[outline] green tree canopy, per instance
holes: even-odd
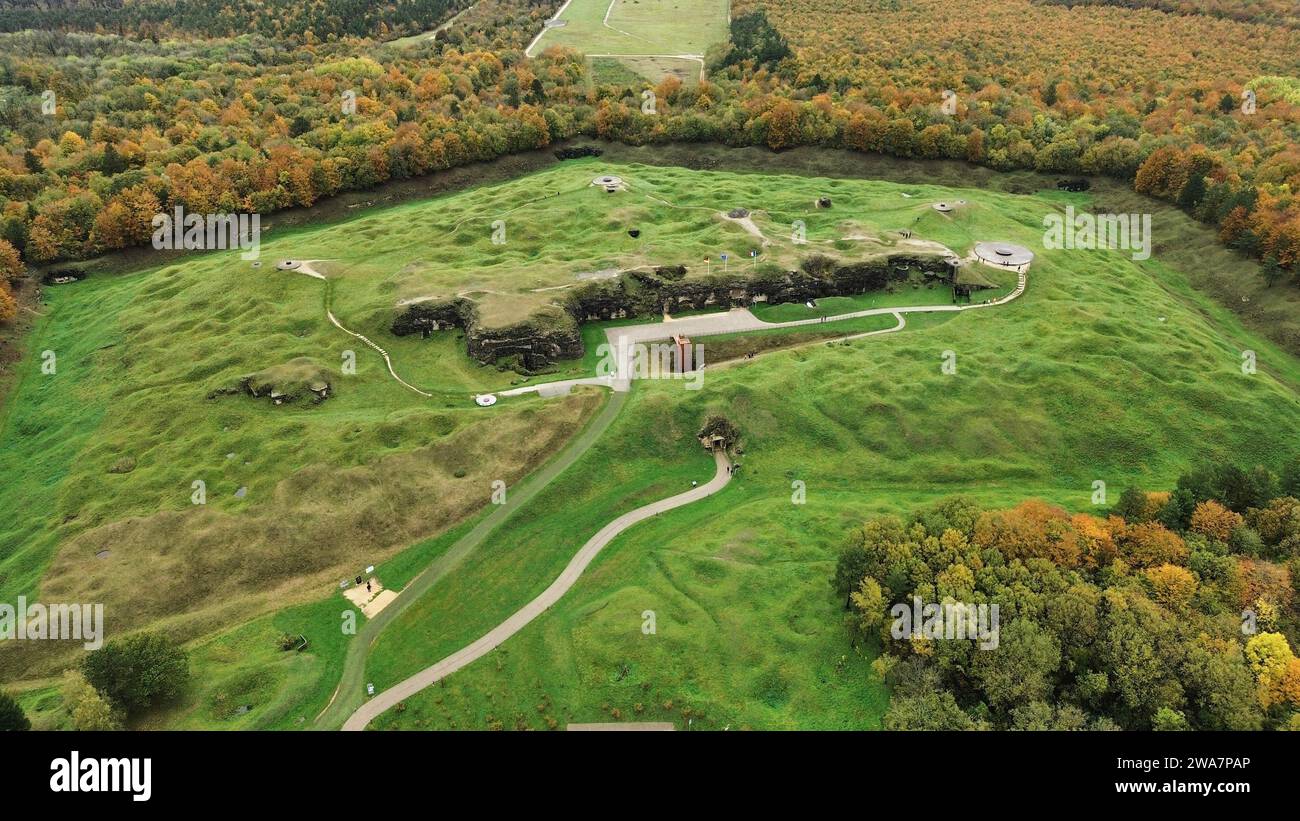
[[[115,705],[129,713],[175,697],[187,683],[189,676],[188,657],[184,650],[160,633],[146,633],[111,642],[88,655],[81,668],[88,682]]]

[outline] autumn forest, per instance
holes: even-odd
[[[744,0],[735,4],[732,42],[711,52],[707,80],[686,87],[673,77],[657,83],[658,115],[641,113],[637,87],[595,83],[581,55],[554,47],[527,59],[522,50],[557,4],[521,0],[483,0],[434,38],[411,43],[384,40],[433,26],[460,9],[442,0],[375,6],[330,0],[310,5],[213,0],[32,4],[9,0],[0,5],[3,29],[41,23],[52,30],[5,33],[0,61],[0,236],[30,264],[83,258],[145,241],[151,215],[179,204],[193,211],[270,211],[313,203],[320,198],[586,135],[629,142],[696,141],[765,145],[776,150],[811,144],[909,157],[958,158],[996,168],[1116,176],[1219,227],[1222,242],[1259,258],[1270,281],[1294,280],[1300,255],[1300,150],[1300,83],[1294,78],[1300,33],[1282,12],[1231,16],[1211,2],[1174,13],[1153,9],[1001,0],[973,5],[924,0],[806,0],[770,5]]]

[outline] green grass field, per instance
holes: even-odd
[[[565,26],[547,29],[535,47],[537,51],[552,46],[566,46],[588,54],[625,55],[654,55],[703,54],[710,45],[723,41],[727,38],[728,0],[589,0],[572,0],[559,18]]]
[[[111,633],[158,626],[191,643],[196,681],[183,702],[142,719],[142,727],[294,728],[310,722],[331,697],[345,650],[336,582],[372,562],[392,588],[410,581],[480,516],[495,478],[513,483],[552,456],[593,414],[601,399],[588,391],[562,399],[508,398],[489,411],[469,404],[470,393],[522,383],[521,376],[469,361],[458,331],[395,340],[387,329],[401,299],[469,293],[502,320],[526,314],[587,272],[632,265],[696,261],[722,252],[790,265],[814,251],[850,260],[934,244],[963,254],[979,239],[1018,241],[1039,251],[1025,295],[1010,304],[956,315],[910,315],[906,330],[855,341],[822,343],[819,336],[891,328],[891,316],[704,340],[734,353],[818,341],[707,372],[700,392],[676,382],[639,382],[613,429],[380,635],[365,673],[384,688],[473,640],[545,588],[583,542],[612,517],[711,476],[712,465],[692,436],[709,412],[726,413],[743,431],[742,473],[723,493],[635,527],[612,543],[561,603],[497,651],[378,720],[378,727],[561,727],[570,721],[667,720],[699,727],[876,727],[888,696],[869,673],[870,648],[849,649],[827,581],[844,531],[868,515],[963,492],[995,505],[1035,496],[1087,510],[1093,481],[1163,487],[1202,458],[1276,465],[1300,445],[1300,363],[1199,290],[1159,249],[1179,242],[1158,220],[1155,258],[1135,263],[1121,252],[1041,251],[1042,215],[1067,203],[1093,208],[1093,195],[962,188],[946,177],[901,183],[790,174],[690,170],[607,159],[566,162],[520,179],[367,213],[341,223],[284,230],[264,244],[260,269],[231,254],[213,254],[47,290],[48,313],[37,323],[19,381],[0,414],[0,589],[0,600],[104,601]],[[318,406],[209,394],[240,377],[304,356],[328,373],[335,395]],[[60,726],[52,676],[74,656],[47,646],[0,648],[0,682],[22,681],[23,700],[46,726]],[[908,281],[882,293],[755,308],[769,322],[950,300],[946,290]],[[273,268],[278,258],[322,259],[339,321],[381,342],[404,378],[436,394],[428,400],[394,383],[374,354],[324,320],[325,282]],[[583,327],[589,355],[545,378],[591,373],[601,326]],[[601,172],[622,175],[631,189],[611,196],[587,184]],[[285,655],[273,640],[287,630],[310,636],[309,651]],[[931,201],[964,199],[970,204],[950,217],[932,211]],[[720,212],[744,205],[760,237]],[[358,374],[340,373],[341,352],[357,348]],[[190,505],[192,480],[207,481],[207,505]],[[1239,370],[1242,350],[1258,352],[1258,374]],[[794,481],[807,482],[807,505],[790,503]],[[507,243],[491,243],[492,222],[506,219]],[[57,353],[57,373],[40,373],[43,350]],[[790,226],[803,220],[809,245],[794,244]],[[642,634],[642,611],[656,612],[657,632]],[[957,374],[941,373],[944,351],[956,354]],[[1001,293],[1013,285],[1006,272],[990,271]]]
[[[688,187],[689,171],[588,162],[565,163],[530,177],[375,212],[337,224],[272,232],[258,268],[230,253],[196,256],[131,273],[105,275],[47,291],[48,313],[35,326],[18,382],[4,406],[0,467],[15,479],[1,486],[0,594],[105,602],[112,631],[161,626],[182,639],[196,638],[329,593],[340,579],[445,532],[486,504],[491,479],[514,480],[554,452],[594,408],[594,398],[511,400],[488,415],[468,402],[470,394],[531,381],[467,359],[459,331],[424,339],[392,337],[387,328],[404,294],[481,292],[526,315],[538,287],[573,284],[584,271],[641,263],[688,261],[727,250],[740,259],[757,240],[719,213],[743,201],[775,235],[764,257],[797,263],[796,248],[779,237],[784,222],[806,216],[811,238],[862,229],[814,214],[800,179],[758,181],[738,175],[717,175],[712,193]],[[280,369],[303,358],[328,375],[334,395],[317,407],[305,401],[279,406],[246,396],[211,396],[251,372]],[[326,283],[272,266],[281,258],[312,258],[332,279],[331,307],[345,324],[383,342],[404,377],[436,395],[427,400],[394,383],[375,354],[324,321]],[[58,645],[28,645],[0,650],[0,676],[37,681],[61,669],[73,651]],[[530,380],[592,374],[601,326],[584,327],[587,356]],[[634,189],[612,197],[587,184],[606,168],[625,176]],[[505,213],[510,221],[506,246],[491,243],[491,223]],[[342,374],[342,354],[357,350],[358,373]],[[55,374],[40,373],[40,352],[57,355]],[[206,505],[190,504],[195,480],[206,483]],[[643,226],[643,241],[633,246],[627,223]]]
[[[594,397],[512,403],[489,418],[469,401],[471,392],[510,384],[512,375],[470,362],[450,334],[423,348],[402,340],[388,346],[401,365],[428,369],[408,376],[441,393],[427,400],[394,383],[377,355],[324,320],[323,282],[274,268],[273,263],[344,229],[329,227],[291,232],[264,245],[263,266],[255,269],[234,254],[211,254],[127,275],[99,277],[47,291],[48,310],[28,341],[28,356],[2,412],[0,515],[0,601],[39,595],[48,601],[102,601],[111,631],[119,632],[152,625],[189,639],[331,591],[340,579],[454,525],[488,502],[492,480],[514,481],[540,463],[580,426],[597,403]],[[318,407],[305,400],[282,406],[243,395],[208,397],[245,374],[280,365],[307,356],[329,374],[334,395]],[[58,669],[70,651],[60,645],[41,643],[0,649],[0,678],[38,677]],[[343,352],[356,349],[357,374],[341,372]],[[206,505],[191,504],[195,480],[206,483]],[[55,353],[55,374],[41,373],[41,351]],[[371,330],[376,338],[388,336],[379,320]],[[403,363],[407,349],[424,359]]]
[[[729,0],[572,0],[558,18],[564,25],[547,29],[533,47],[534,54],[553,46],[568,47],[592,56],[589,61],[594,82],[627,84],[645,80],[656,82],[671,74],[689,86],[699,81],[703,68],[700,60],[709,47],[727,40]]]
[[[639,87],[644,88],[647,82],[656,83],[668,76],[675,76],[685,87],[699,84],[704,66],[697,59],[655,55],[646,56],[593,57],[588,59],[592,86],[609,85]]]

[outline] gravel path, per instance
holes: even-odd
[[[315,726],[321,729],[337,729],[363,701],[365,665],[371,646],[383,629],[439,581],[463,563],[493,531],[576,461],[606,432],[626,403],[628,394],[615,392],[590,424],[565,446],[554,459],[510,489],[509,503],[498,506],[400,591],[396,599],[374,617],[366,621],[349,644],[339,685],[332,700],[316,719]]]
[[[433,665],[375,696],[354,713],[343,725],[343,730],[362,730],[375,718],[395,705],[482,657],[503,643],[552,606],[572,587],[601,550],[619,534],[641,521],[710,496],[725,487],[731,479],[730,462],[723,452],[715,452],[716,474],[708,483],[685,492],[644,506],[615,518],[587,541],[552,584],[542,593],[499,625],[479,639]]]

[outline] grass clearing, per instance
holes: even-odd
[[[728,35],[728,0],[588,0],[572,0],[560,18],[566,25],[547,29],[535,46],[534,52],[553,46],[565,46],[590,54],[610,55],[647,54],[656,55],[703,54],[710,45],[724,41]]]
[[[191,639],[332,590],[338,579],[453,527],[486,503],[488,478],[517,478],[551,453],[592,413],[593,398],[514,400],[488,413],[469,404],[470,394],[542,379],[590,375],[598,352],[590,343],[585,358],[528,379],[468,360],[459,331],[440,332],[428,340],[392,337],[387,328],[401,299],[428,294],[492,293],[500,303],[515,294],[530,304],[586,271],[712,257],[725,250],[742,260],[758,241],[720,212],[743,202],[766,226],[803,217],[815,242],[839,238],[839,217],[813,208],[808,190],[836,189],[835,181],[723,174],[701,176],[690,171],[586,161],[559,164],[530,177],[374,212],[331,225],[275,232],[264,244],[260,268],[232,254],[204,255],[47,289],[48,310],[31,335],[22,380],[6,404],[0,466],[19,479],[0,488],[0,510],[39,512],[4,519],[0,594],[104,600],[114,633],[152,625]],[[333,395],[319,406],[305,401],[279,406],[243,395],[208,397],[249,373],[277,372],[298,361],[328,377]],[[384,343],[402,377],[436,394],[430,401],[416,397],[389,377],[380,359],[324,321],[326,292],[343,324]],[[0,652],[0,673],[9,679],[57,671],[65,656],[48,647]],[[864,185],[839,193],[846,206],[866,214],[893,194]],[[331,283],[273,269],[275,259],[316,259]],[[604,169],[624,176],[635,189],[612,197],[588,185]],[[762,258],[796,264],[802,249],[777,238]],[[40,375],[37,354],[46,349],[58,354],[57,374]],[[509,213],[507,245],[492,243],[492,221]],[[877,242],[854,243],[841,257],[877,253]],[[341,373],[343,352],[356,349],[358,373]],[[205,482],[206,505],[190,504],[195,481]],[[588,343],[601,341],[599,326],[582,329]],[[643,228],[640,240],[627,236],[630,224]]]
[[[820,325],[777,328],[744,333],[724,334],[697,338],[694,342],[698,346],[703,346],[705,363],[712,364],[731,361],[783,348],[799,346],[822,340],[834,340],[852,335],[882,331],[896,327],[897,321],[891,313],[836,321]]]
[[[572,0],[558,18],[564,25],[546,28],[529,52],[533,54],[554,46],[572,48],[591,56],[590,64],[594,83],[636,84],[644,79],[656,83],[668,76],[676,76],[686,85],[698,84],[703,68],[701,61],[682,56],[702,57],[711,45],[727,41],[729,34],[729,0]]]
[[[578,429],[597,405],[596,397],[575,396],[556,403],[521,401],[488,413],[469,402],[473,374],[462,356],[447,349],[444,389],[464,391],[425,401],[393,382],[378,357],[324,320],[321,282],[268,265],[256,270],[233,254],[217,254],[132,274],[99,277],[47,290],[48,311],[31,336],[21,382],[9,398],[0,439],[0,467],[9,478],[0,488],[0,600],[103,601],[110,635],[156,625],[186,640],[331,591],[340,579],[462,521],[488,502],[492,479],[512,481],[530,471]],[[318,406],[304,400],[280,406],[244,395],[208,397],[245,374],[283,365],[301,356],[330,373],[332,396]],[[26,643],[0,649],[0,678],[43,676],[62,667],[71,651],[56,643]],[[290,257],[312,240],[308,231],[265,244],[263,260]],[[41,374],[39,352],[56,353],[57,373]],[[357,351],[357,374],[341,374],[342,353]],[[192,504],[195,480],[204,482],[205,505]]]
[[[693,59],[660,55],[645,55],[643,56],[593,57],[588,60],[591,70],[592,83],[597,86],[607,84],[637,87],[648,81],[656,83],[668,76],[674,76],[686,87],[698,85],[704,67],[701,62]]]

